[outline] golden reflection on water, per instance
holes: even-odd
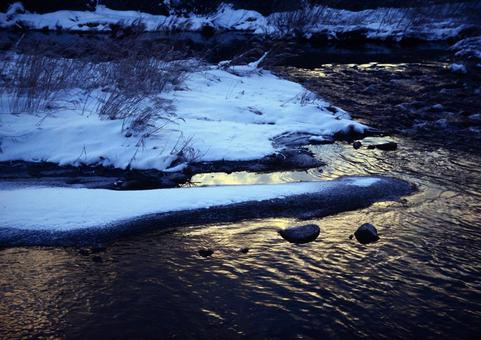
[[[327,74],[320,69],[314,69],[306,71],[309,75],[314,76],[316,76],[320,78],[324,78],[327,77]]]
[[[273,231],[275,233],[279,230],[295,223],[295,219],[285,218],[269,218],[250,221],[242,221],[235,224],[236,228],[230,228],[231,224],[216,224],[207,226],[187,228],[183,233],[184,236],[191,237],[210,237],[205,244],[214,243],[230,243],[230,239],[237,238],[242,243],[249,243],[255,239],[256,242],[271,239]],[[241,233],[242,237],[238,238]]]
[[[110,271],[106,274],[92,268],[90,258],[79,256],[75,249],[61,248],[10,248],[0,252],[0,307],[0,329],[11,330],[22,330],[25,334],[17,333],[19,337],[29,337],[39,331],[49,337],[59,337],[58,333],[49,333],[45,330],[55,330],[61,328],[59,324],[63,324],[72,306],[88,303],[88,294],[94,293],[84,289],[91,281],[113,282],[117,275],[115,271]],[[68,302],[63,299],[67,295],[72,297]],[[7,309],[15,312],[7,313]],[[79,277],[84,279],[79,281]]]
[[[369,62],[371,63],[359,64],[324,64],[320,67],[311,69],[288,68],[294,74],[301,74],[305,76],[317,78],[324,78],[332,76],[331,72],[336,72],[336,70],[347,68],[351,68],[363,70],[385,70],[391,72],[403,72],[407,70],[409,65],[404,63],[394,64],[385,63]]]
[[[366,145],[383,143],[396,140],[392,138],[374,137],[367,137],[362,140],[364,147],[356,151],[350,144],[341,143],[337,143],[329,145],[314,145],[309,147],[316,157],[327,164],[319,168],[315,168],[304,171],[283,171],[268,173],[259,173],[244,171],[228,173],[219,172],[213,173],[205,173],[197,174],[192,177],[191,183],[184,185],[187,186],[241,185],[268,184],[329,180],[348,175],[372,175],[371,169],[376,169],[375,173],[378,174],[388,173],[393,168],[391,164],[385,162],[383,155],[383,151],[374,149],[367,149]]]
[[[2,306],[14,306],[17,312],[16,314],[1,313],[3,316],[1,322],[6,329],[18,329],[19,324],[24,329],[43,329],[55,328],[59,315],[56,313],[51,313],[55,306],[55,296],[56,292],[51,289],[51,283],[60,280],[66,273],[66,271],[60,271],[57,267],[59,256],[63,256],[57,251],[54,252],[38,250],[34,251],[30,250],[7,249],[2,251],[1,256],[9,259],[12,265],[2,267],[0,278],[0,285],[2,293]],[[56,267],[52,272],[48,269]]]
[[[350,64],[347,66],[352,67],[357,67],[361,69],[371,69],[369,68],[385,69],[389,71],[402,71],[406,70],[406,64],[402,63],[396,64],[382,63],[370,62],[372,63],[360,64]]]
[[[197,174],[193,176],[191,181],[190,186],[216,185],[261,184],[269,184],[293,182],[297,182],[319,180],[320,175],[318,169],[311,169],[307,171],[290,171],[267,173],[256,173],[244,171],[239,172],[225,173],[220,172],[214,173]]]

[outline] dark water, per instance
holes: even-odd
[[[406,62],[415,61],[421,58],[429,58],[447,56],[451,54],[448,50],[450,44],[443,42],[426,42],[422,44],[398,44],[379,41],[359,42],[340,40],[325,41],[320,44],[308,41],[298,41],[294,43],[271,40],[259,35],[233,31],[219,32],[210,38],[198,32],[178,32],[174,33],[156,32],[148,32],[133,36],[115,37],[108,33],[43,32],[39,31],[28,32],[8,31],[2,31],[0,35],[0,50],[14,50],[21,53],[38,53],[50,56],[60,56],[70,58],[87,58],[91,60],[110,60],[126,57],[124,49],[127,48],[138,55],[146,54],[152,56],[165,57],[168,50],[181,52],[186,56],[202,57],[213,63],[231,59],[243,54],[255,59],[262,57],[262,50],[270,51],[276,65],[285,65],[308,68],[314,68],[326,63],[365,63],[373,61],[382,62]],[[253,61],[243,58],[243,62]]]
[[[335,178],[342,175],[387,174],[405,179],[418,185],[419,191],[399,202],[379,203],[367,209],[309,221],[282,219],[256,220],[224,225],[202,225],[178,229],[169,229],[122,239],[104,249],[82,252],[73,248],[11,248],[0,250],[0,338],[189,338],[368,338],[478,338],[481,334],[481,156],[467,148],[453,147],[448,142],[450,130],[440,130],[435,138],[422,140],[405,134],[391,138],[399,143],[399,149],[391,153],[363,148],[356,150],[344,143],[311,147],[318,157],[327,163],[325,167],[308,171],[265,174],[238,173],[197,175],[192,179],[196,184],[272,183]],[[277,233],[278,228],[301,223],[318,223],[322,232],[315,242],[300,246],[287,243]],[[376,224],[382,239],[376,244],[363,246],[348,238],[357,226],[366,222]],[[197,254],[200,248],[213,248],[214,256],[205,258]],[[244,247],[250,248],[247,255],[238,251]]]

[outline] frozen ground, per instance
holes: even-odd
[[[439,5],[439,6],[408,9],[381,8],[372,10],[352,11],[320,7],[308,7],[296,13],[274,13],[266,17],[255,11],[234,9],[229,5],[221,5],[216,12],[205,16],[190,14],[186,17],[154,15],[133,11],[115,11],[99,5],[94,12],[70,11],[59,11],[45,14],[25,13],[18,6],[5,13],[0,13],[0,27],[7,28],[19,25],[33,29],[83,31],[110,31],[113,25],[127,26],[135,22],[144,24],[147,31],[169,31],[173,30],[190,31],[201,31],[206,25],[219,30],[229,30],[244,31],[275,36],[297,35],[300,31],[306,38],[321,32],[334,39],[341,33],[364,30],[369,38],[390,39],[400,39],[410,37],[426,40],[443,40],[458,36],[460,32],[472,26],[456,13],[451,13],[452,7]]]
[[[199,70],[190,72],[183,83],[168,91],[162,93],[163,99],[171,101],[175,115],[167,123],[162,118],[139,133],[125,131],[125,119],[102,119],[95,111],[102,99],[97,97],[99,91],[88,94],[88,103],[84,92],[74,89],[62,93],[56,104],[57,109],[45,112],[9,114],[7,104],[9,98],[3,98],[0,121],[1,161],[18,160],[38,162],[51,162],[63,165],[101,165],[119,168],[150,169],[169,171],[180,171],[188,161],[255,160],[282,150],[282,145],[273,145],[272,139],[280,134],[302,132],[318,136],[329,136],[341,132],[364,132],[367,127],[351,120],[348,114],[340,109],[333,110],[328,103],[318,98],[296,83],[278,78],[269,72],[258,69],[252,64],[225,70],[215,66],[199,66]]]

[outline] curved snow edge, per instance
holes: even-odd
[[[35,229],[24,229],[19,225],[11,225],[12,215],[0,222],[0,246],[41,245],[59,245],[66,246],[95,244],[109,242],[121,236],[137,233],[141,231],[152,230],[161,228],[210,223],[232,222],[242,220],[258,218],[279,217],[312,218],[325,216],[366,207],[377,201],[395,200],[414,191],[413,186],[405,181],[389,177],[344,177],[331,181],[266,185],[215,187],[210,188],[219,190],[224,189],[235,195],[241,187],[247,187],[255,192],[266,187],[285,187],[289,188],[308,185],[315,189],[253,200],[249,197],[233,203],[200,206],[190,209],[172,211],[159,209],[155,212],[115,220],[92,227],[74,228],[66,230],[49,230],[45,226],[48,220],[44,215],[49,213],[40,209],[34,212],[30,211],[33,219],[43,223]],[[4,210],[6,204],[1,202],[2,210],[8,214],[8,210]],[[190,191],[209,188],[189,188]],[[70,190],[89,190],[87,189],[66,189]],[[171,190],[186,190],[184,189],[167,189]]]

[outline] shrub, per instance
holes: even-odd
[[[76,77],[82,68],[77,63],[72,60],[66,59],[54,59],[43,56],[33,55],[20,55],[15,61],[6,68],[8,78],[5,87],[5,92],[9,94],[11,98],[9,105],[10,111],[16,113],[42,111],[51,107],[60,92],[76,83]]]
[[[326,14],[326,7],[320,6],[315,6],[310,4],[306,1],[303,1],[301,8],[297,10],[275,13],[268,17],[269,24],[273,25],[283,35],[290,34],[301,35],[308,31],[310,27],[322,22]]]
[[[165,90],[167,86],[180,84],[185,74],[185,69],[179,62],[173,61],[166,61],[148,57],[143,58],[135,57],[128,57],[111,63],[111,76],[112,81],[118,89],[125,93],[139,93],[145,95],[154,94],[158,94]]]

